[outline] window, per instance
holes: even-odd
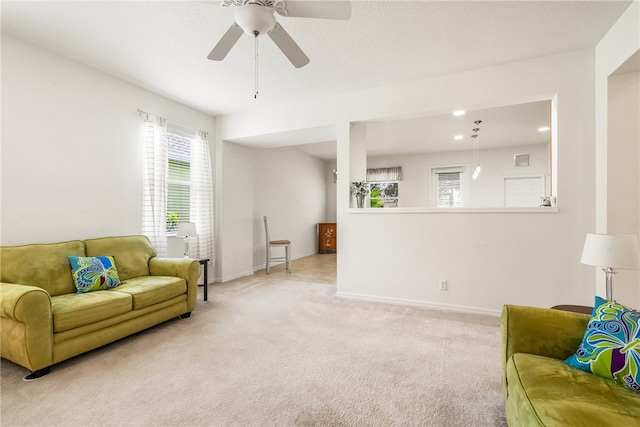
[[[370,187],[370,208],[379,208],[398,207],[398,182],[375,182],[373,183],[369,183]]]
[[[178,222],[189,222],[191,217],[190,212],[190,195],[191,191],[190,174],[191,167],[190,152],[191,138],[179,134],[167,129],[168,149],[168,171],[167,194],[167,212],[166,217],[167,229],[167,233],[172,234],[176,232]]]
[[[465,189],[465,183],[464,179],[466,174],[466,166],[455,166],[453,167],[448,167],[432,168],[432,176],[433,186],[432,197],[435,207],[443,208],[458,207],[465,206],[465,198],[467,197]]]
[[[144,118],[143,135],[143,145],[142,204],[141,227],[142,234],[148,237],[160,257],[166,257],[168,253],[168,236],[176,234],[178,222],[191,222],[196,224],[198,237],[192,244],[190,255],[195,258],[214,259],[213,210],[213,184],[211,172],[211,162],[207,132],[190,128],[174,122],[169,126],[167,119],[139,110],[140,115]]]
[[[379,208],[398,207],[399,182],[403,179],[402,166],[395,166],[393,167],[371,168],[367,168],[366,175],[366,179],[369,184],[370,192],[370,208]]]
[[[460,172],[436,172],[437,182],[437,207],[459,207],[461,203]]]

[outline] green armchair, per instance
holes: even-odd
[[[564,361],[578,349],[590,319],[589,315],[545,308],[505,305],[501,316],[502,346],[503,388],[507,423],[512,427],[539,426],[617,426],[640,426],[640,394],[633,392],[614,382],[566,365]]]

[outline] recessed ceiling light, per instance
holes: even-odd
[[[456,140],[461,140],[463,139],[463,135],[457,134],[459,135],[455,135],[454,138]]]
[[[550,128],[548,126],[545,126],[538,128],[539,133],[540,132],[544,132],[549,131]]]
[[[453,112],[453,115],[456,116],[461,116],[465,114],[467,112],[464,110],[457,110]]]

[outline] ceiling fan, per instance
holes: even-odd
[[[351,5],[349,1],[277,0],[222,0],[222,6],[228,7],[232,5],[236,6],[235,21],[218,42],[207,58],[218,61],[223,60],[244,32],[256,38],[260,35],[267,34],[296,68],[303,67],[309,63],[309,59],[299,46],[276,20],[274,12],[281,16],[328,19],[349,20],[351,16]]]

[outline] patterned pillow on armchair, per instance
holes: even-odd
[[[612,379],[633,391],[640,393],[640,313],[636,310],[624,306],[614,301],[609,301],[597,296],[594,309],[582,342],[576,353],[568,358],[565,362],[569,365],[605,378]]]

